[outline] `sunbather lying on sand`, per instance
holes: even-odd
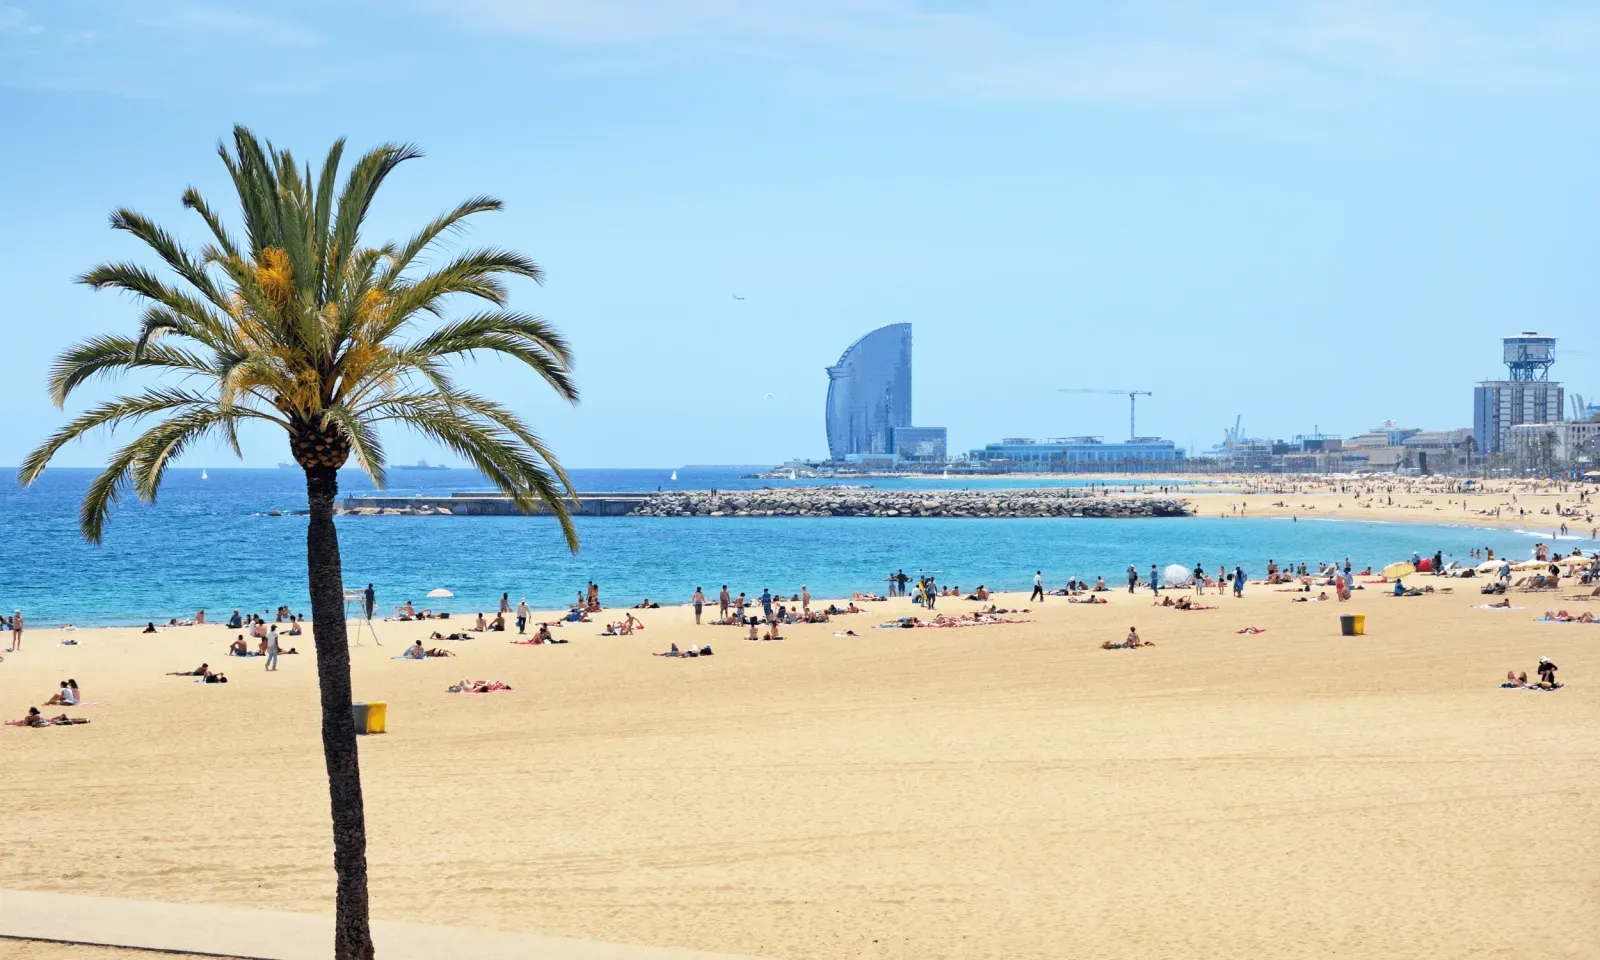
[[[832,636],[841,638],[850,637],[856,637],[860,636],[852,630],[848,630],[836,633]]]
[[[1067,602],[1074,604],[1108,604],[1108,600],[1102,597],[1089,596],[1085,598],[1069,598]]]
[[[171,676],[198,677],[205,677],[211,674],[208,664],[202,663],[199,667],[191,671],[175,672],[170,672],[165,675]]]
[[[1595,623],[1595,615],[1591,612],[1586,611],[1579,615],[1571,615],[1567,610],[1563,609],[1553,613],[1547,610],[1540,622],[1585,623]]]
[[[30,707],[28,712],[22,720],[5,721],[6,725],[25,727],[40,727],[88,724],[90,720],[86,718],[71,718],[64,714],[53,717],[43,717],[37,707]]]
[[[425,651],[425,656],[429,658],[436,658],[453,657],[456,655],[452,652],[441,648],[430,648]]]
[[[1518,677],[1513,670],[1508,670],[1506,680],[1500,684],[1500,688],[1523,688],[1528,686],[1527,676],[1525,672]]]
[[[457,632],[444,635],[437,631],[431,633],[429,640],[444,640],[457,641],[474,639],[470,634]]]
[[[464,680],[446,689],[450,692],[473,693],[510,692],[514,689],[501,681]]]
[[[708,645],[702,645],[697,649],[692,647],[686,650],[680,650],[674,642],[668,652],[651,654],[659,657],[689,658],[709,656],[713,656],[713,649]]]
[[[1255,635],[1267,632],[1267,628],[1261,628],[1254,626],[1249,626],[1236,631],[1237,634],[1242,634]]]

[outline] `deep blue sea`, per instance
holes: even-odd
[[[765,586],[788,595],[804,583],[819,597],[847,596],[852,589],[882,591],[882,579],[895,569],[936,571],[943,585],[1026,588],[1039,567],[1053,587],[1073,576],[1117,582],[1128,564],[1239,565],[1260,576],[1269,557],[1280,563],[1350,558],[1358,566],[1379,566],[1418,552],[1462,556],[1469,548],[1488,546],[1507,556],[1526,557],[1537,536],[1517,532],[1383,523],[1204,518],[1132,520],[1057,519],[763,518],[578,518],[583,549],[573,557],[548,517],[339,517],[338,524],[347,588],[374,583],[382,611],[407,599],[464,614],[494,609],[501,591],[543,609],[563,606],[592,578],[609,606],[639,601],[684,602],[697,585],[758,594]],[[303,477],[297,469],[251,469],[173,469],[155,506],[128,500],[114,512],[102,546],[89,546],[77,532],[77,504],[94,471],[52,468],[31,489],[0,480],[0,610],[22,609],[33,626],[127,624],[189,616],[202,607],[215,619],[235,608],[260,612],[284,604],[307,611],[303,517],[265,515],[305,508]],[[788,482],[738,480],[750,468],[679,468],[676,483],[668,470],[573,470],[574,485],[584,492],[781,486]],[[400,494],[484,490],[488,485],[472,471],[395,471],[388,490]],[[1084,479],[929,478],[865,480],[884,488],[1003,487],[1088,484]],[[356,471],[341,474],[342,494],[371,491],[372,483]],[[449,601],[426,601],[424,595],[436,587],[455,593]]]

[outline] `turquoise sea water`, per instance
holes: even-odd
[[[608,606],[640,601],[683,602],[698,584],[711,593],[726,582],[733,591],[794,593],[803,582],[820,598],[882,588],[882,579],[895,569],[936,571],[943,585],[1026,588],[1039,567],[1053,587],[1073,576],[1118,582],[1130,561],[1146,573],[1151,564],[1239,565],[1259,577],[1266,564],[1350,558],[1360,568],[1442,550],[1450,557],[1486,545],[1507,556],[1527,557],[1536,535],[1459,527],[1357,522],[1203,518],[1153,520],[828,518],[578,518],[583,550],[575,557],[567,551],[554,522],[541,517],[342,517],[337,520],[348,588],[374,583],[381,611],[408,599],[463,614],[493,609],[502,590],[547,610],[565,605],[590,578],[599,583]],[[0,610],[22,609],[34,626],[123,624],[190,616],[203,607],[213,619],[231,610],[308,609],[304,562],[305,518],[264,514],[304,508],[303,478],[297,470],[244,470],[171,470],[156,506],[127,502],[116,511],[102,546],[88,546],[77,533],[77,503],[93,471],[52,469],[31,489],[0,483]],[[736,470],[681,470],[675,485],[664,470],[574,470],[574,481],[581,490],[733,489],[785,484],[738,480]],[[396,471],[390,489],[402,493],[484,489],[484,482],[468,471]],[[877,486],[978,487],[971,479],[872,480]],[[340,476],[345,493],[371,490],[365,478],[351,471]],[[455,593],[452,601],[426,601],[424,594],[439,586]],[[1595,549],[1596,543],[1576,540],[1560,544]],[[1024,485],[997,479],[984,485]]]

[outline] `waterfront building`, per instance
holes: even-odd
[[[943,427],[922,427],[908,426],[892,428],[892,452],[898,460],[916,463],[944,463],[947,459],[947,430]]]
[[[1044,472],[1066,470],[1099,464],[1152,463],[1167,463],[1181,458],[1184,452],[1171,441],[1153,437],[1137,437],[1132,440],[1106,443],[1099,437],[1082,436],[1050,439],[1006,438],[970,452],[969,460],[986,464],[992,469],[1002,469]]]
[[[1510,455],[1518,468],[1551,471],[1569,464],[1588,465],[1600,460],[1600,420],[1517,424],[1508,429],[1504,452]]]
[[[1562,421],[1565,416],[1564,391],[1560,383],[1548,381],[1548,373],[1555,360],[1553,352],[1556,339],[1531,332],[1503,339],[1503,359],[1510,376],[1505,380],[1480,382],[1474,392],[1473,433],[1479,452],[1485,456],[1508,451],[1508,436],[1512,427],[1523,424],[1542,424]]]
[[[825,417],[827,440],[831,459],[842,460],[853,454],[893,454],[892,429],[911,426],[912,354],[912,326],[907,322],[880,327],[856,340],[827,371],[829,378]]]
[[[908,322],[883,326],[861,337],[844,352],[837,363],[827,368],[829,379],[825,416],[827,442],[831,460],[875,467],[893,466],[899,460],[923,463],[946,460],[946,428],[918,427],[912,425],[912,326]]]

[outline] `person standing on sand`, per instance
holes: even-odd
[[[765,619],[770,623],[773,619],[773,599],[769,589],[764,587],[763,592],[759,598]]]
[[[12,644],[10,648],[10,652],[16,652],[21,650],[24,625],[24,621],[20,609],[14,610],[14,612],[11,623],[12,637]]]
[[[1233,594],[1235,598],[1242,598],[1245,580],[1245,576],[1240,566],[1236,565],[1233,575]]]
[[[275,625],[270,627],[265,641],[266,645],[266,658],[264,670],[276,672],[279,653],[279,636]]]
[[[519,634],[524,634],[526,625],[531,619],[531,610],[525,598],[520,598],[516,613],[516,622]]]
[[[896,575],[896,579],[899,591],[899,595],[903,597],[907,595],[907,585],[911,579],[904,571],[901,567]]]
[[[375,592],[373,584],[369,582],[364,591],[364,602],[365,616],[368,621],[372,620],[375,612]]]
[[[692,601],[696,625],[700,625],[702,621],[702,613],[705,600],[701,587],[697,585],[696,589],[692,597]]]
[[[1159,596],[1159,577],[1156,565],[1152,564],[1149,584],[1154,595]]]
[[[728,588],[725,583],[721,588],[719,598],[720,618],[724,619],[727,617],[731,600]]]
[[[1130,594],[1134,594],[1138,581],[1138,576],[1137,571],[1134,565],[1130,564],[1127,569],[1128,591]]]
[[[809,615],[809,606],[811,598],[807,587],[803,583],[801,592],[802,604],[802,609],[803,615]]]
[[[1038,570],[1035,575],[1032,594],[1030,596],[1030,602],[1036,599],[1040,602],[1044,602],[1044,595],[1042,575],[1042,570]]]
[[[499,608],[498,612],[502,615],[510,613],[511,609],[508,592],[503,592],[502,596],[499,603]]]

